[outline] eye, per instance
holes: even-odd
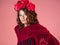
[[[20,14],[19,16],[21,16]]]

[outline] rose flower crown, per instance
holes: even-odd
[[[27,10],[29,11],[35,11],[35,5],[32,3],[28,1],[30,0],[18,0],[16,4],[14,4],[14,8],[17,12],[18,11],[23,8],[29,9]]]

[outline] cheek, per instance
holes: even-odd
[[[24,20],[22,16],[19,17],[21,21]]]
[[[25,19],[27,19],[27,16],[25,16]]]
[[[19,16],[20,20],[22,19],[21,15],[20,18]]]

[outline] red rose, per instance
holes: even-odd
[[[17,11],[21,9],[21,8],[25,8],[25,7],[30,11],[35,11],[35,5],[29,2],[29,0],[21,0],[17,2],[14,6],[16,6],[13,8]]]
[[[29,0],[19,0],[22,2],[20,3],[25,3],[25,4],[29,3]]]
[[[19,0],[15,5],[15,8],[14,9],[18,11],[19,9],[24,8],[25,8],[25,4],[20,2]]]
[[[35,11],[35,5],[31,3],[28,3],[27,5],[27,9],[30,11]]]

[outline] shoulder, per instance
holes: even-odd
[[[43,34],[49,33],[49,30],[44,26],[39,23],[34,26],[35,30]]]
[[[48,36],[50,32],[49,31],[47,28],[42,25],[38,23],[39,24],[36,24],[32,26],[31,27],[31,32],[35,34],[35,35],[39,35],[43,36],[45,36],[43,35]]]
[[[14,28],[14,30],[18,29],[19,25],[18,27],[18,23]]]
[[[48,28],[40,24],[40,26],[39,26],[41,31],[45,33],[49,32],[49,30],[47,29]]]

